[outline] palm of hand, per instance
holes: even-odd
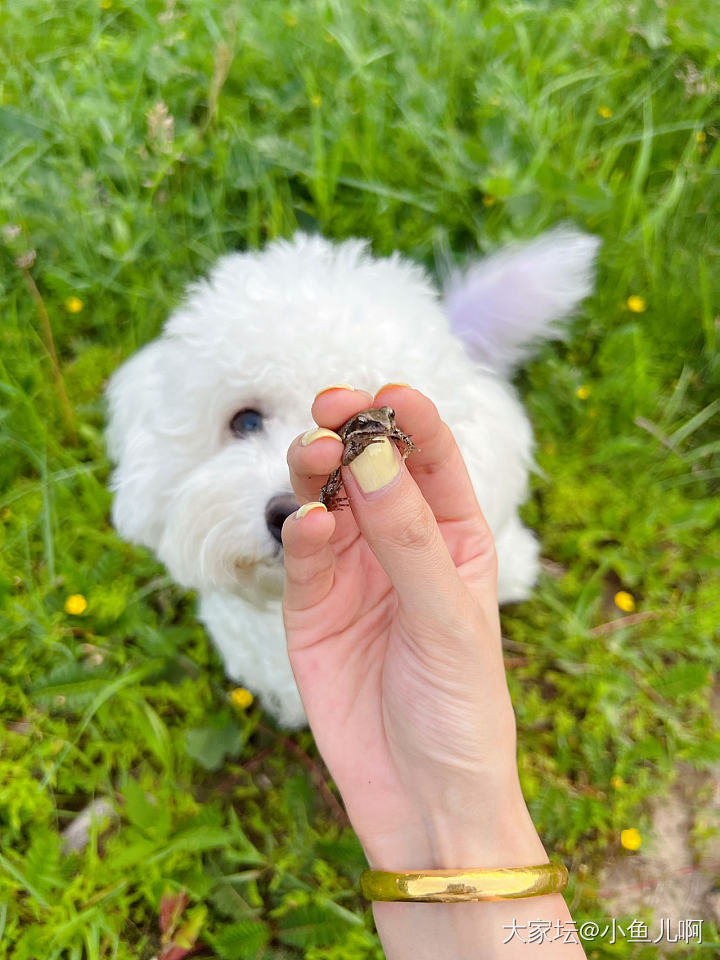
[[[490,761],[498,712],[491,704],[476,703],[479,686],[477,672],[487,666],[477,639],[457,635],[448,614],[448,637],[434,637],[438,650],[436,659],[423,654],[415,641],[426,628],[411,609],[404,609],[383,568],[360,533],[349,511],[342,511],[330,547],[334,555],[334,580],[330,592],[315,605],[300,611],[285,611],[290,659],[319,748],[344,796],[361,797],[366,786],[368,795],[377,796],[378,780],[382,780],[383,809],[378,811],[378,825],[388,823],[395,805],[400,821],[415,769],[436,768],[439,776],[472,771]],[[478,632],[495,634],[499,653],[499,624],[486,622],[476,597],[487,571],[487,543],[468,522],[447,522],[438,524],[459,576],[457,586],[466,596],[462,633],[467,632],[467,615],[474,617]],[[464,647],[465,657],[457,658],[458,648]],[[372,809],[372,803],[362,802],[363,810]]]
[[[322,430],[305,444],[299,437],[287,453],[293,487],[300,502],[313,501],[342,456],[342,439],[327,435],[359,410],[389,405],[397,411],[398,426],[415,440],[419,449],[370,503],[356,483],[353,468],[343,467],[343,480],[353,509],[330,514],[315,508],[301,518],[290,517],[283,529],[286,571],[284,610],[289,655],[316,743],[345,801],[348,813],[366,851],[389,848],[376,838],[411,835],[414,851],[428,839],[428,822],[442,818],[447,808],[461,808],[478,823],[516,780],[514,716],[507,689],[501,652],[494,545],[454,438],[429,399],[413,389],[394,386],[371,395],[337,388],[317,395],[312,412]]]

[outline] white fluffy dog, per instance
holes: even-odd
[[[109,452],[115,464],[113,520],[121,536],[152,549],[179,584],[199,590],[201,617],[223,658],[227,674],[259,695],[266,708],[286,727],[302,726],[306,719],[287,656],[281,613],[283,563],[280,532],[284,519],[297,507],[289,481],[285,454],[293,438],[311,427],[309,411],[315,394],[330,383],[349,383],[372,392],[391,381],[407,382],[429,395],[455,434],[498,549],[500,602],[526,598],[538,573],[538,543],[517,517],[532,463],[532,435],[530,423],[507,377],[539,337],[560,336],[554,322],[568,316],[591,290],[598,240],[571,228],[559,228],[526,245],[506,249],[452,278],[443,299],[422,269],[396,254],[384,260],[371,256],[367,242],[353,239],[336,245],[320,237],[297,234],[292,240],[272,242],[263,252],[233,253],[220,259],[207,279],[192,285],[183,304],[170,316],[161,335],[124,364],[109,381]]]

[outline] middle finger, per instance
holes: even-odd
[[[451,430],[441,418],[433,402],[419,391],[405,385],[391,384],[378,391],[373,402],[374,406],[388,405],[395,409],[398,426],[409,435],[419,449],[408,458],[406,465],[433,511],[438,521],[469,521],[480,524],[484,533],[490,533],[479,504],[464,460]]]

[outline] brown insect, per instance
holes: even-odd
[[[339,428],[337,432],[345,444],[342,465],[347,466],[369,445],[387,438],[404,445],[403,460],[417,449],[410,438],[397,428],[395,421],[395,412],[390,406],[360,411]],[[328,478],[319,495],[319,499],[329,511],[345,505],[347,499],[337,496],[342,483],[339,467]]]

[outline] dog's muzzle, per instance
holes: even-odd
[[[265,511],[266,526],[273,537],[278,543],[281,543],[281,532],[282,526],[286,518],[292,513],[297,510],[299,505],[293,496],[288,494],[283,494],[272,497],[267,503]]]

